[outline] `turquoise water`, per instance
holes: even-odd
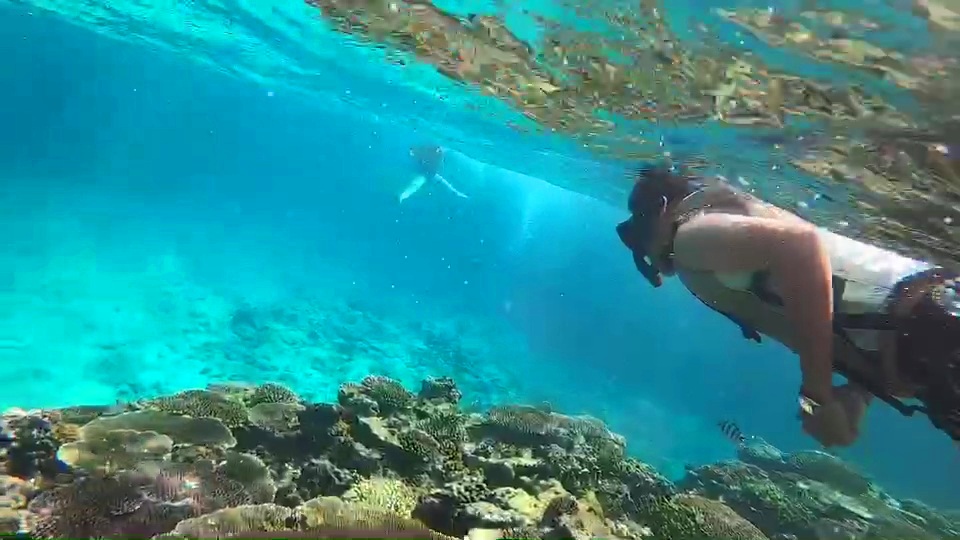
[[[671,283],[654,294],[636,274],[612,230],[623,215],[613,185],[588,181],[621,175],[623,165],[595,158],[559,135],[532,138],[506,127],[506,112],[485,104],[483,114],[472,112],[473,97],[423,68],[407,72],[378,61],[380,52],[356,47],[301,21],[312,16],[301,3],[263,2],[255,12],[289,24],[260,29],[250,14],[227,26],[206,3],[145,4],[127,12],[90,3],[0,4],[0,40],[4,46],[0,162],[0,221],[6,241],[0,250],[0,375],[5,383],[0,408],[112,404],[225,381],[282,382],[309,399],[332,400],[340,383],[378,372],[413,387],[425,376],[453,375],[473,408],[500,403],[548,401],[561,411],[595,414],[628,438],[632,453],[674,476],[690,465],[730,458],[735,450],[715,426],[727,419],[785,449],[811,448],[794,418],[794,395],[799,379],[794,357],[777,345],[745,343],[736,330]],[[956,450],[922,418],[906,419],[879,405],[872,410],[862,442],[839,454],[862,466],[895,493],[948,507],[960,505],[955,479],[960,472]],[[410,179],[408,147],[439,142],[451,149],[443,174],[471,197],[462,200],[440,189],[397,205],[396,195]],[[674,135],[679,142],[718,135],[689,130]],[[734,144],[717,137],[711,148],[734,148]]]

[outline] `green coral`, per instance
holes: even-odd
[[[416,423],[417,428],[432,437],[438,443],[439,455],[443,462],[443,472],[449,477],[455,477],[463,473],[465,469],[462,445],[468,438],[464,417],[455,410],[441,409],[433,411],[427,418]]]
[[[609,430],[603,421],[594,417],[588,415],[574,416],[553,415],[557,425],[568,430],[572,433],[583,437],[588,440],[606,439],[611,440],[615,437]]]
[[[491,408],[487,415],[487,422],[491,425],[521,435],[546,435],[552,433],[558,426],[556,419],[553,414],[535,407],[517,405],[515,406],[500,406]]]
[[[246,409],[240,401],[227,397],[223,394],[206,390],[187,390],[171,396],[162,397],[146,401],[142,407],[180,415],[185,415],[200,418],[215,418],[221,421],[228,427],[238,427],[248,423],[248,417]]]
[[[343,496],[344,501],[353,502],[384,509],[404,517],[410,517],[417,503],[418,495],[415,489],[400,480],[389,478],[374,477],[362,480],[350,488]]]
[[[332,539],[346,537],[342,531],[349,531],[353,534],[349,538],[417,538],[435,540],[452,540],[451,537],[436,532],[417,520],[403,517],[382,509],[354,503],[347,503],[335,497],[321,497],[305,502],[298,510],[304,517],[302,529],[320,532],[340,531],[338,535],[331,535]]]
[[[276,383],[266,383],[255,388],[247,403],[248,407],[254,407],[261,404],[292,404],[299,403],[300,399],[294,392],[286,387]]]
[[[625,471],[626,465],[626,457],[624,448],[610,440],[600,439],[583,449],[588,461],[598,477],[618,477]]]
[[[911,499],[901,501],[901,509],[909,516],[916,516],[916,524],[935,531],[945,536],[951,536],[955,537],[960,536],[960,523],[954,522],[947,516],[926,504],[920,501]]]
[[[797,472],[809,478],[829,485],[846,494],[854,496],[866,495],[873,487],[872,481],[848,463],[832,455],[818,451],[801,451],[791,455],[785,462]]]
[[[644,513],[644,522],[652,531],[656,537],[673,540],[767,540],[766,535],[755,526],[721,502],[693,495],[680,495],[673,497],[666,497],[654,500]]]
[[[425,400],[432,400],[443,401],[453,404],[457,404],[462,397],[462,393],[458,389],[453,379],[447,377],[431,378],[422,381],[419,397]]]
[[[270,475],[267,465],[257,456],[250,454],[230,451],[226,453],[225,459],[217,465],[216,473],[239,483],[248,494],[251,501],[256,504],[272,502],[276,492],[276,487]]]
[[[789,496],[781,487],[768,480],[751,482],[740,485],[740,490],[734,495],[727,499],[729,503],[747,517],[754,517],[754,522],[759,524],[770,522],[771,526],[763,528],[773,530],[777,528],[789,531],[807,531],[816,518],[816,514],[806,506],[803,500]]]
[[[412,518],[404,518],[384,510],[355,503],[346,503],[336,497],[323,497],[310,500],[294,509],[273,504],[245,505],[217,511],[180,522],[172,532],[154,537],[158,540],[224,538],[418,538],[428,540],[455,540],[432,530]]]
[[[457,478],[463,476],[468,470],[465,463],[465,454],[459,446],[447,445],[441,444],[439,450],[442,461],[442,471],[446,478]]]
[[[458,445],[467,440],[468,435],[466,430],[464,417],[454,410],[447,410],[446,409],[436,411],[427,418],[422,420],[417,423],[417,427],[432,436],[442,445]]]
[[[397,439],[401,447],[410,455],[418,460],[426,463],[439,458],[441,454],[440,449],[440,445],[430,434],[418,429],[410,429],[402,431],[397,435]]]
[[[694,489],[707,497],[716,498],[722,497],[728,505],[768,533],[783,531],[799,535],[809,534],[810,528],[816,520],[816,514],[810,507],[814,501],[805,493],[791,482],[791,493],[788,493],[761,469],[755,466],[731,461],[697,468],[689,472],[684,486]]]
[[[545,520],[552,520],[564,515],[572,514],[577,511],[578,507],[576,498],[569,494],[563,494],[556,497],[552,498],[546,507],[543,514]]]
[[[305,410],[304,406],[298,403],[270,402],[262,402],[249,409],[248,416],[250,423],[260,428],[276,433],[284,433],[296,431],[299,424],[299,414]]]
[[[382,376],[368,376],[361,381],[361,385],[368,396],[378,403],[381,412],[387,414],[406,409],[412,405],[415,401],[415,396],[404,388],[398,381]]]
[[[163,536],[167,538],[223,538],[241,535],[252,532],[279,532],[292,530],[296,523],[296,510],[273,504],[262,504],[260,505],[242,505],[230,508],[221,509],[205,515],[181,521],[170,534]]]
[[[488,496],[490,492],[482,476],[475,474],[470,474],[454,482],[449,483],[442,491],[463,505],[485,500]]]
[[[865,535],[860,536],[860,540],[944,540],[948,537],[929,531],[918,525],[897,519],[881,519],[876,522],[869,524]]]
[[[583,465],[577,456],[556,445],[549,445],[545,451],[545,461],[552,475],[559,480],[566,489],[573,493],[580,494],[591,485],[598,481],[595,473]]]
[[[544,536],[542,532],[537,528],[532,526],[526,526],[522,527],[516,527],[505,529],[500,537],[502,540],[541,540]]]
[[[162,487],[168,491],[190,493],[190,497],[206,512],[237,506],[272,502],[277,491],[266,464],[254,455],[235,452],[227,452],[224,460],[215,462],[211,460],[203,459],[185,463],[171,462],[157,465],[155,476],[163,479]]]

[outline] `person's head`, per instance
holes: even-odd
[[[440,146],[434,145],[423,145],[421,146],[415,146],[410,149],[410,155],[413,157],[416,167],[423,172],[429,174],[435,174],[439,169],[442,163],[443,157],[443,150]]]
[[[639,171],[637,180],[628,198],[628,208],[631,217],[619,224],[616,229],[621,242],[631,251],[637,268],[652,285],[658,288],[662,283],[661,269],[654,244],[660,235],[662,227],[671,225],[665,215],[669,208],[678,203],[698,188],[699,184],[694,178],[665,165],[655,165],[643,168]]]

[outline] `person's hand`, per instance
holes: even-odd
[[[848,386],[834,388],[830,399],[820,404],[812,415],[802,414],[803,428],[805,432],[814,438],[825,447],[844,446],[849,446],[859,437],[859,425],[866,411],[867,401],[861,390]]]

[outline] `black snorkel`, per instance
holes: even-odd
[[[636,208],[631,210],[641,210],[633,213],[629,218],[617,225],[616,231],[621,241],[631,252],[636,268],[653,287],[660,287],[663,282],[661,273],[654,260],[646,251],[647,247],[653,239],[656,223],[665,211],[667,204],[666,196],[660,196],[659,201],[654,201],[645,208]]]

